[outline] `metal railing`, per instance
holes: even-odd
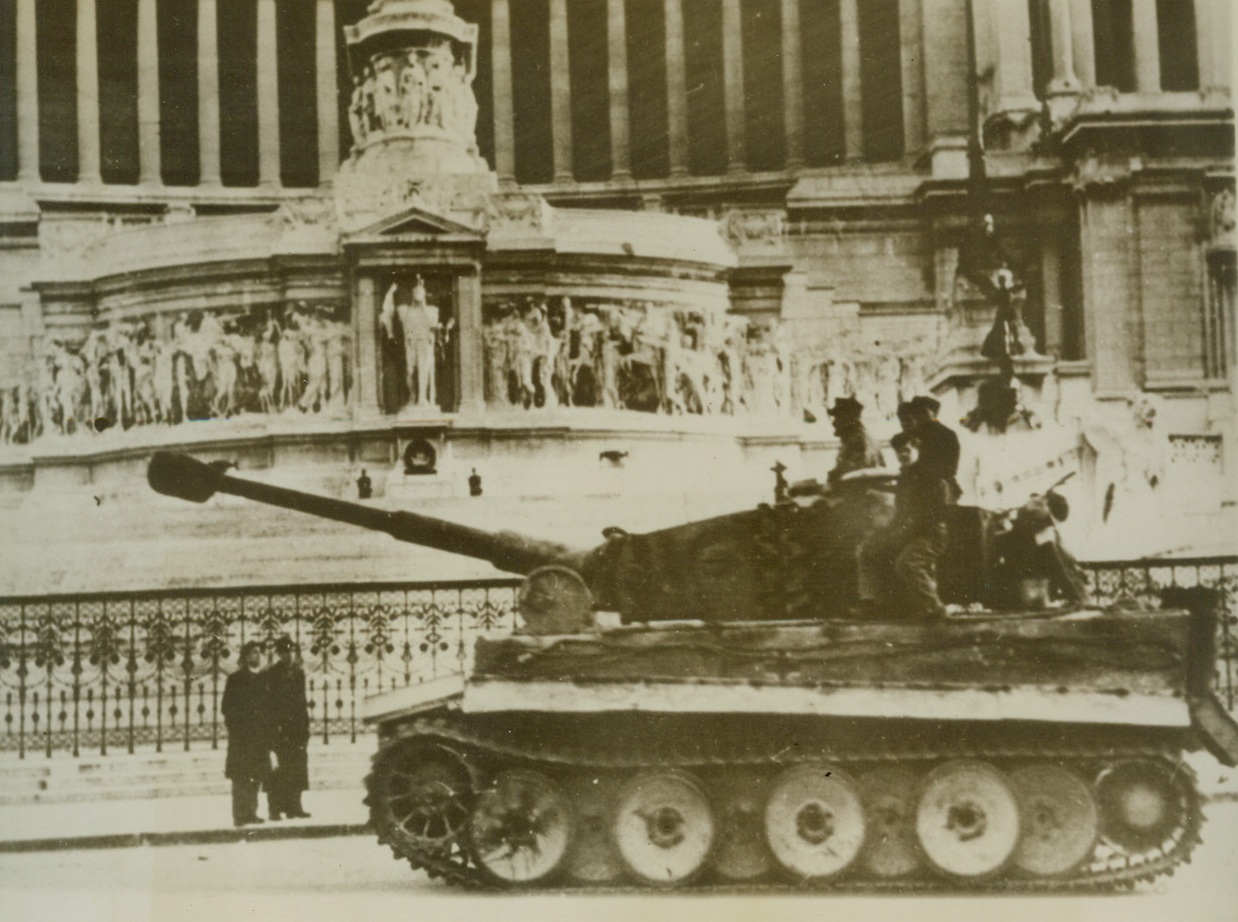
[[[510,631],[515,625],[515,580],[283,586],[0,598],[0,752],[53,755],[201,746],[217,748],[226,735],[218,710],[226,675],[235,669],[241,643],[256,639],[270,649],[275,638],[286,633],[298,643],[306,673],[312,730],[322,743],[355,742],[362,727],[358,710],[365,697],[467,670],[475,637]],[[1223,589],[1226,603],[1220,619],[1214,689],[1231,712],[1238,701],[1238,556],[1155,561],[1141,560],[1096,562],[1083,564],[1098,604],[1155,606],[1164,587],[1201,585]]]

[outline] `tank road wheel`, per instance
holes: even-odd
[[[867,842],[862,858],[863,865],[875,876],[886,879],[906,876],[921,868],[923,861],[915,837],[915,794],[919,780],[918,774],[909,768],[890,766],[875,769],[867,773],[860,782],[869,826]]]
[[[416,869],[427,856],[448,857],[461,845],[460,836],[467,823],[473,797],[473,783],[464,762],[450,750],[438,746],[405,744],[390,746],[376,757],[374,770],[367,781],[371,820],[381,842],[387,843],[398,856],[408,859]]]
[[[764,808],[769,788],[768,778],[742,769],[723,773],[716,778],[712,786],[718,821],[718,841],[712,862],[714,869],[722,879],[739,882],[755,880],[768,873],[774,867],[774,860],[765,839],[763,823]]]
[[[576,839],[568,861],[568,873],[572,879],[584,884],[607,884],[618,880],[623,874],[623,865],[613,840],[611,826],[615,813],[618,788],[617,780],[609,776],[588,774],[576,777],[568,787],[576,819]]]
[[[1183,824],[1190,809],[1184,794],[1175,783],[1170,770],[1167,766],[1149,760],[1123,762],[1107,768],[1101,773],[1095,785],[1100,808],[1100,830],[1105,840],[1128,851],[1140,851],[1156,847],[1172,836]]]
[[[1020,836],[1020,814],[1018,800],[1003,774],[993,766],[983,762],[960,760],[942,764],[929,773],[922,784],[916,808],[915,825],[916,837],[928,861],[940,872],[959,879],[980,879],[999,872],[1012,857]]]
[[[687,773],[667,770],[643,772],[630,780],[620,792],[614,824],[614,837],[619,854],[630,872],[645,883],[668,886],[687,883],[702,870],[713,848],[715,839],[715,821],[710,804],[697,780]]]
[[[785,771],[776,779],[765,809],[765,828],[768,843],[774,856],[786,871],[800,879],[824,879],[836,876],[850,867],[860,853],[866,838],[867,822],[859,788],[847,775],[827,765],[813,764],[795,766]]]
[[[568,801],[556,783],[538,772],[523,770],[509,770],[500,774],[492,786],[479,795],[472,813],[469,836],[472,855],[478,867],[494,880],[504,885],[527,886],[546,881],[563,866],[574,838],[574,819]]]
[[[1099,835],[1099,810],[1090,786],[1072,772],[1050,763],[1021,767],[1010,774],[1010,782],[1020,800],[1023,828],[1014,857],[1015,866],[1034,876],[1053,876],[1067,873],[1078,867],[1093,854]]]

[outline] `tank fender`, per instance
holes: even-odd
[[[1222,590],[1200,587],[1171,587],[1162,591],[1162,606],[1167,607],[1187,608],[1191,617],[1190,628],[1187,693],[1193,728],[1209,752],[1228,768],[1238,765],[1238,724],[1216,698],[1211,687],[1216,667],[1216,641],[1219,619],[1225,608],[1225,597]]]

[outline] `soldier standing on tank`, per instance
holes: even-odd
[[[950,503],[956,503],[962,492],[957,480],[960,455],[960,443],[956,433],[936,418],[941,406],[936,399],[926,396],[917,396],[907,403],[900,405],[898,415],[904,431],[914,436],[919,444],[920,462],[935,471],[939,477],[947,483],[950,489]]]
[[[875,532],[862,543],[859,552],[859,595],[862,606],[870,611],[906,606],[906,615],[921,618],[944,617],[945,609],[937,593],[936,564],[947,546],[945,517],[949,491],[948,485],[934,466],[925,463],[917,437],[904,432],[890,440],[899,458],[900,473],[895,495],[895,514],[889,525]],[[896,577],[892,584],[888,577],[891,567]]]
[[[834,485],[847,473],[857,470],[884,466],[885,462],[879,447],[868,433],[862,421],[863,404],[852,396],[835,399],[834,406],[827,411],[831,417],[835,435],[840,439],[840,447],[835,465],[827,475],[828,484]]]
[[[258,792],[261,785],[268,780],[270,773],[269,728],[266,676],[259,671],[262,663],[261,644],[251,641],[242,645],[239,656],[239,668],[228,676],[221,703],[228,739],[225,774],[232,783],[232,813],[236,827],[264,822],[258,814]]]
[[[274,642],[277,661],[265,671],[271,732],[270,747],[276,758],[276,765],[267,788],[269,819],[278,820],[285,816],[289,818],[309,818],[301,803],[302,792],[308,789],[307,748],[309,737],[309,722],[306,701],[306,681],[304,672],[294,656],[296,647],[289,635],[282,635]]]

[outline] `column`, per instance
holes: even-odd
[[[221,182],[221,156],[219,90],[219,63],[217,29],[217,11],[216,0],[198,0],[198,119],[200,174],[199,185],[204,186],[218,186]]]
[[[925,89],[923,43],[923,21],[921,0],[899,0],[902,87],[903,91],[903,121],[905,150],[910,153],[922,150],[925,145],[925,129],[924,106]]]
[[[101,182],[100,125],[96,0],[76,0],[76,56],[78,151],[79,164],[77,182],[95,184]]]
[[[36,0],[18,0],[16,12],[16,69],[18,148],[18,180],[24,182],[37,182],[41,179],[39,156],[39,113],[37,91],[38,80]]]
[[[458,330],[458,410],[464,412],[481,412],[484,408],[483,348],[483,333],[480,278],[478,267],[474,266],[458,274],[454,280],[454,293]]]
[[[356,293],[354,303],[354,328],[356,332],[354,351],[354,389],[355,393],[354,416],[364,418],[379,415],[378,379],[379,373],[377,339],[378,333],[376,320],[378,309],[375,280],[371,275],[359,275],[356,279]]]
[[[278,57],[275,0],[258,0],[257,11],[257,108],[258,132],[259,185],[265,187],[276,187],[280,185],[280,153],[278,87]]]
[[[664,14],[666,41],[667,96],[670,176],[675,177],[688,176],[689,150],[687,119],[686,72],[682,0],[664,0]]]
[[[629,91],[626,46],[626,17],[624,0],[608,0],[608,70],[612,171],[612,179],[628,179],[631,175],[630,164]]]
[[[1095,86],[1095,63],[1094,30],[1091,0],[1073,0],[1069,4],[1074,46],[1073,55],[1076,74],[1083,88]]]
[[[495,127],[495,169],[502,184],[511,186],[515,181],[515,167],[512,78],[512,60],[510,42],[510,10],[508,0],[493,0],[491,12],[492,46],[493,100]]]
[[[1002,112],[1038,108],[1033,89],[1030,35],[1031,31],[1029,10],[1027,0],[996,0],[992,9],[990,23],[994,32],[997,61],[996,84],[997,101],[995,111]],[[976,28],[981,27],[979,20]]]
[[[745,142],[744,76],[743,65],[742,24],[740,0],[723,0],[722,17],[722,48],[727,148],[727,172],[733,174],[746,171]]]
[[[796,169],[804,164],[803,101],[799,0],[781,0],[781,41],[786,161],[786,169]]]
[[[1156,0],[1132,0],[1133,45],[1136,91],[1143,93],[1160,93],[1161,84],[1158,23],[1156,9]]]
[[[572,155],[572,136],[568,45],[567,0],[550,0],[549,23],[552,138],[555,182],[571,182],[573,178]]]
[[[320,185],[330,184],[337,170],[340,153],[336,43],[336,29],[334,0],[316,0],[316,98],[318,145],[318,177]]]
[[[161,159],[157,19],[156,0],[139,0],[137,11],[137,64],[139,143],[139,182],[144,185],[153,185],[161,183]]]
[[[1050,93],[1069,93],[1078,91],[1079,83],[1074,64],[1074,53],[1071,14],[1071,0],[1050,0],[1050,22],[1053,75],[1048,88]]]
[[[1229,89],[1232,85],[1232,61],[1234,28],[1233,19],[1233,4],[1228,0],[1216,0],[1214,8],[1213,26],[1211,30],[1212,58],[1214,69],[1215,85]]]
[[[844,137],[845,159],[849,161],[863,158],[862,97],[858,19],[858,0],[841,0],[840,11]]]

